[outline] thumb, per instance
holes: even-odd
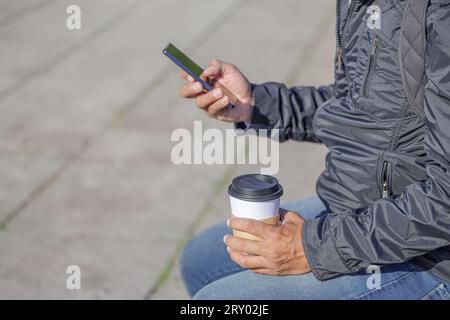
[[[205,78],[212,77],[218,77],[223,71],[223,64],[221,61],[214,59],[209,64],[207,68],[203,71],[202,76],[207,77]]]
[[[284,210],[285,211],[282,215],[281,218],[282,216],[281,222],[282,220],[282,224],[289,223],[294,223],[294,224],[298,223],[300,217],[297,213],[292,211],[288,211]]]

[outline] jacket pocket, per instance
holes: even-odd
[[[362,86],[361,85],[360,96],[367,99],[368,95],[372,80],[376,65],[377,56],[378,52],[378,49],[380,45],[380,39],[378,35],[376,35],[373,41],[369,58],[368,66],[364,82]]]
[[[391,196],[392,196],[392,164],[388,161],[383,159],[383,163],[381,173],[381,180],[380,178],[381,184],[381,190],[382,198],[387,198]]]
[[[440,284],[421,299],[422,300],[450,300],[450,294],[444,284]]]

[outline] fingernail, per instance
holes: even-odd
[[[227,219],[226,223],[229,228],[230,226],[230,219]]]
[[[223,94],[221,89],[217,88],[218,89],[214,89],[213,92],[213,96],[217,98],[218,98],[222,97],[222,93]]]
[[[226,248],[228,252],[229,254],[230,252],[230,248],[227,246]]]
[[[228,237],[228,235],[226,235],[223,237],[223,241],[225,244]]]

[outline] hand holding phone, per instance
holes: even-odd
[[[197,105],[211,116],[220,120],[230,122],[250,121],[253,110],[252,103],[252,93],[250,84],[243,74],[233,65],[223,62],[214,59],[204,71],[197,65],[184,55],[182,56],[178,55],[175,61],[171,58],[182,70],[181,75],[187,82],[180,90],[181,97],[190,98],[195,98]],[[231,109],[227,107],[231,103],[235,107]],[[170,56],[165,53],[170,59]]]

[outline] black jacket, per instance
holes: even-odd
[[[352,6],[345,0],[340,1],[337,23],[337,52],[334,84],[317,88],[309,87],[288,87],[278,83],[268,83],[254,86],[255,108],[251,128],[279,129],[281,141],[289,139],[321,142],[327,146],[326,168],[317,181],[317,193],[330,211],[328,215],[305,222],[303,232],[303,241],[310,266],[318,279],[325,279],[341,274],[354,273],[372,264],[383,266],[410,260],[450,282],[450,0],[431,0],[427,13],[426,81],[425,92],[425,119],[418,117],[408,103],[402,84],[398,49],[400,26],[407,0],[353,1]],[[382,10],[382,29],[369,29],[366,24],[367,6],[375,2]]]

